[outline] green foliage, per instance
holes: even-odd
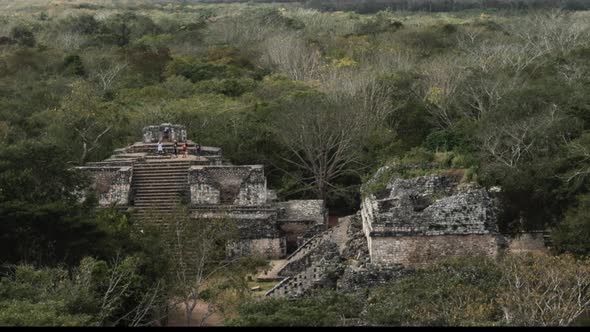
[[[82,4],[78,1],[61,2],[55,7],[33,0],[27,2],[7,0],[6,13],[0,20],[6,36],[0,36],[0,223],[1,261],[76,266],[84,255],[110,260],[119,253],[141,257],[136,269],[145,277],[140,288],[153,284],[167,268],[164,255],[155,231],[146,228],[139,234],[131,217],[109,210],[95,212],[90,196],[82,205],[75,194],[85,188],[85,182],[70,166],[107,157],[113,149],[137,140],[142,126],[169,121],[186,125],[191,139],[204,145],[223,147],[224,156],[238,164],[264,163],[270,187],[278,190],[281,198],[318,198],[310,188],[309,174],[286,161],[290,150],[276,135],[296,122],[279,123],[287,100],[296,105],[301,101],[293,96],[322,94],[338,102],[333,119],[324,123],[314,136],[318,137],[341,120],[371,115],[384,97],[386,117],[363,131],[363,139],[354,139],[357,158],[334,180],[325,200],[332,213],[351,214],[358,208],[358,185],[383,165],[391,166],[363,189],[378,194],[393,176],[409,177],[437,173],[452,174],[490,186],[501,186],[500,230],[555,228],[555,250],[586,255],[584,214],[588,189],[590,106],[590,71],[587,12],[523,11],[526,6],[550,6],[556,1],[481,2],[476,12],[458,10],[474,6],[475,1],[400,1],[312,2],[284,5],[170,3],[120,3]],[[62,324],[61,315],[80,325],[86,317],[77,318],[56,306],[37,324]],[[325,108],[323,104],[310,102],[299,116],[312,116]],[[276,51],[293,46],[284,40],[304,44],[277,58]],[[15,313],[17,306],[31,308],[27,303],[5,304],[5,312]],[[213,298],[226,291],[226,280],[208,294]],[[512,12],[482,11],[492,6],[521,10]],[[351,12],[320,12],[310,7],[331,10],[351,9],[368,15]],[[576,0],[563,2],[564,8],[576,9]],[[135,303],[128,297],[121,308]],[[270,35],[280,35],[270,44]],[[369,90],[372,85],[385,90]],[[473,288],[464,293],[477,294]]]
[[[180,75],[190,80],[194,83],[195,82],[217,78],[218,79],[222,79],[237,78],[246,74],[245,70],[236,66],[203,62],[197,59],[187,58],[176,58],[170,62],[170,63],[166,69],[166,76]]]
[[[117,258],[112,264],[87,257],[82,260],[77,268],[69,271],[63,268],[35,268],[29,265],[17,265],[8,268],[9,272],[0,281],[0,325],[25,326],[78,326],[126,324],[136,309],[152,311],[150,306],[141,306],[140,302],[142,297],[154,292],[154,284],[146,283],[146,279],[140,272],[141,260],[136,256],[129,256],[122,259]],[[155,298],[156,302],[162,299]]]
[[[159,47],[155,49],[145,47],[135,47],[128,49],[127,54],[128,60],[133,70],[141,77],[141,81],[134,83],[140,86],[144,86],[150,84],[157,83],[162,80],[164,70],[167,64],[171,59],[169,48],[163,47]]]
[[[64,19],[61,22],[66,30],[86,35],[91,35],[99,33],[103,29],[102,25],[98,22],[94,16],[89,14],[81,14],[76,16],[71,16]]]
[[[558,253],[570,253],[579,256],[586,256],[590,254],[590,244],[587,239],[590,234],[590,221],[587,216],[590,209],[590,195],[587,194],[577,197],[577,205],[570,208],[566,211],[564,218],[560,225],[552,233],[553,249]]]
[[[83,76],[85,75],[85,71],[84,66],[79,55],[70,55],[66,57],[65,58],[63,63],[64,71],[67,73],[72,75]]]
[[[63,302],[52,300],[44,302],[33,303],[26,301],[13,300],[9,302],[7,301],[0,302],[0,326],[36,326],[40,327],[73,326],[89,326],[92,319],[90,315],[80,314],[68,314]]]
[[[403,28],[403,23],[397,20],[391,15],[391,11],[379,11],[374,17],[372,17],[367,21],[362,23],[358,29],[358,34],[374,34],[386,32],[393,31]]]
[[[233,326],[341,326],[346,325],[352,320],[358,319],[363,307],[364,295],[352,293],[348,294],[332,291],[326,291],[317,295],[293,301],[282,299],[267,299],[259,301],[247,302],[239,307],[239,317],[229,322],[228,325]]]
[[[218,93],[223,94],[230,97],[237,97],[247,92],[253,91],[255,87],[255,81],[251,79],[247,78],[241,78],[239,79],[212,79],[200,81],[195,84],[195,88],[196,92],[201,93]]]
[[[34,47],[36,43],[35,37],[33,33],[28,27],[22,26],[14,26],[10,32],[10,37],[15,40],[18,44],[28,47]]]
[[[424,270],[420,270],[411,276],[379,288],[372,292],[368,300],[366,309],[368,323],[379,325],[416,325],[420,326],[439,325],[463,326],[490,323],[496,320],[499,314],[498,309],[493,302],[501,276],[501,272],[492,260],[479,257],[471,259],[451,259]]]
[[[84,204],[78,203],[78,195],[87,183],[85,177],[78,172],[69,169],[63,149],[46,142],[26,141],[0,149],[0,221],[2,245],[1,261],[16,263],[22,260],[30,263],[41,262],[59,262],[63,260],[75,264],[83,255],[95,252],[92,244],[99,235],[94,225],[90,222],[89,209],[90,199]]]

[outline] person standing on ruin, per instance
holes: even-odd
[[[157,151],[158,155],[163,155],[163,146],[162,141],[159,141],[157,147]]]
[[[183,154],[183,158],[186,158],[187,156],[187,146],[185,141],[182,146]]]
[[[177,150],[178,148],[177,140],[174,140],[174,144],[173,146],[175,158],[178,158]]]
[[[196,152],[197,156],[200,156],[201,151],[201,147],[200,144],[197,144],[196,147]]]

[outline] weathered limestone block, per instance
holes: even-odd
[[[282,210],[280,218],[283,222],[296,221],[311,221],[316,224],[324,224],[326,215],[326,211],[323,205],[323,200],[291,200],[289,201],[276,203],[276,206]]]
[[[189,181],[191,200],[191,205],[212,205],[219,204],[220,195],[220,191],[216,188],[208,184],[204,183],[196,183],[190,182],[191,177],[189,175]]]
[[[423,266],[434,263],[446,257],[450,257],[473,256],[473,255],[495,257],[498,253],[499,248],[497,236],[490,234],[478,235],[480,234],[468,234],[464,235],[449,235],[427,236],[422,235],[408,236],[382,237],[372,237],[370,250],[372,263],[385,266],[390,265],[402,265],[406,267],[416,267]]]
[[[285,202],[279,202],[275,204],[279,211],[279,226],[281,230],[287,237],[287,244],[289,252],[302,245],[304,241],[323,230],[326,227],[324,222],[327,210],[323,206],[322,200],[292,200]]]
[[[259,238],[255,239],[242,239],[226,244],[226,258],[232,258],[237,256],[252,255],[260,255],[267,259],[277,259],[284,256],[285,252],[285,243],[284,238]]]
[[[250,166],[250,172],[247,177],[243,179],[236,199],[234,201],[234,205],[245,206],[255,206],[267,204],[266,178],[264,175],[264,168],[260,165]]]
[[[79,169],[89,172],[93,179],[91,188],[95,190],[98,196],[98,200],[99,206],[104,207],[115,205],[125,206],[129,205],[129,200],[131,188],[132,172],[132,167],[104,166],[92,166],[90,167],[79,167]]]
[[[494,204],[487,191],[472,184],[459,184],[454,177],[440,175],[430,175],[410,179],[392,178],[383,191],[367,195],[363,200],[361,210],[363,231],[366,236],[372,264],[391,265],[418,266],[428,264],[447,256],[482,255],[493,256],[497,255],[501,245],[498,239],[498,232]]]
[[[175,139],[179,142],[185,142],[187,139],[187,132],[185,126],[179,125],[175,125],[168,123],[164,123],[160,125],[147,126],[143,128],[143,143],[156,143],[160,141],[167,142],[173,142]]]
[[[189,181],[192,205],[222,204],[244,206],[258,206],[266,204],[266,179],[264,176],[264,170],[262,165],[239,166],[229,165],[211,165],[209,166],[192,166],[189,170]]]
[[[291,266],[286,266],[283,275],[290,275],[266,293],[267,296],[276,297],[284,297],[293,298],[308,295],[317,289],[326,287],[333,288],[336,286],[337,276],[341,261],[337,244],[330,241],[322,242],[300,260],[292,262]],[[304,258],[309,256],[309,259]]]

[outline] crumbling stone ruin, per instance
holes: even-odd
[[[500,234],[496,222],[497,208],[492,192],[473,183],[463,182],[454,175],[432,175],[407,178],[392,175],[380,190],[365,192],[359,213],[341,219],[336,226],[326,230],[327,213],[321,200],[295,200],[277,203],[275,192],[268,190],[263,165],[234,165],[223,159],[221,148],[203,146],[198,149],[197,144],[187,139],[186,129],[181,125],[163,124],[144,128],[143,141],[115,151],[109,159],[79,167],[92,174],[100,205],[132,209],[142,222],[151,223],[164,232],[172,231],[171,219],[165,217],[179,204],[186,205],[192,219],[222,218],[237,221],[240,238],[226,246],[226,257],[257,253],[275,261],[272,271],[259,276],[258,280],[274,280],[278,282],[266,296],[285,297],[304,296],[319,288],[334,288],[348,290],[370,287],[402,277],[416,269],[450,256],[484,255],[494,257],[506,252],[548,251],[544,232],[530,232],[514,238]],[[171,158],[174,140],[188,145],[188,158]],[[163,141],[165,156],[155,154],[158,141]],[[389,168],[385,167],[378,171],[369,183],[387,172]]]
[[[544,234],[540,232],[525,233],[513,238],[499,233],[496,221],[496,205],[492,194],[486,189],[469,182],[463,183],[454,175],[432,175],[407,178],[392,176],[381,190],[371,193],[365,193],[360,211],[356,215],[340,218],[338,226],[316,235],[297,250],[277,269],[276,275],[284,279],[266,294],[269,296],[288,297],[303,296],[320,287],[330,287],[346,290],[352,290],[373,286],[402,277],[417,268],[428,265],[447,257],[482,255],[494,257],[506,252],[547,251]],[[370,182],[381,176],[388,168],[380,169]]]
[[[268,190],[263,165],[233,165],[222,158],[222,150],[217,147],[199,146],[188,138],[185,126],[166,123],[159,125],[144,127],[143,140],[114,151],[114,155],[103,161],[90,163],[78,168],[90,172],[94,180],[93,185],[98,197],[99,205],[103,207],[113,206],[133,211],[140,221],[152,224],[163,232],[172,232],[172,219],[168,217],[179,204],[187,205],[191,218],[214,218],[233,219],[237,224],[241,238],[234,243],[228,243],[225,254],[229,257],[257,252],[270,259],[284,258],[317,232],[324,230],[325,220],[327,213],[321,200],[299,200],[284,202],[276,202],[276,194]],[[188,158],[182,158],[180,148],[183,143],[187,144]],[[178,158],[173,158],[173,141],[178,141]],[[157,142],[162,142],[165,155],[157,155]]]
[[[496,256],[503,240],[499,237],[492,200],[485,189],[475,187],[471,184],[460,184],[451,176],[430,175],[409,179],[396,178],[389,182],[386,189],[378,193],[371,194],[363,200],[361,211],[364,232],[367,240],[372,264],[388,265],[419,266],[431,263],[447,256],[460,256],[477,254],[488,256]]]

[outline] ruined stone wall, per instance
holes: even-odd
[[[220,203],[220,191],[213,186],[206,183],[195,183],[192,177],[189,174],[189,181],[190,195],[191,205],[216,205]]]
[[[175,139],[179,142],[185,142],[187,139],[187,132],[184,126],[165,123],[165,124],[143,127],[143,143],[156,143],[162,140],[168,142],[173,142]],[[164,137],[166,128],[168,131],[168,138]]]
[[[283,221],[311,221],[316,224],[324,224],[327,211],[324,209],[322,200],[291,200],[289,201],[276,203],[276,205],[282,212],[279,218]]]
[[[336,274],[341,261],[337,244],[331,241],[327,241],[321,243],[310,252],[299,260],[293,262],[282,271],[280,275],[290,275],[266,293],[267,296],[292,298],[307,295],[319,288],[326,287],[335,288],[336,280]]]
[[[432,175],[406,179],[397,177],[390,180],[385,189],[375,193],[369,193],[363,200],[361,210],[363,232],[366,236],[372,264],[387,265],[401,264],[405,266],[419,266],[431,263],[447,256],[481,255],[496,256],[501,246],[499,238],[493,201],[486,189],[471,183],[458,183],[456,178],[443,175]]]
[[[249,206],[258,206],[266,204],[266,179],[264,175],[263,167],[259,165],[247,166],[239,166],[227,165],[225,166],[192,166],[189,170],[189,181],[191,197],[191,205],[195,206],[202,205],[224,204],[228,205]]]
[[[496,236],[489,234],[485,235],[471,234],[469,235],[412,236],[386,237],[372,237],[369,249],[371,253],[371,261],[373,264],[392,265],[400,264],[406,267],[416,267],[428,265],[446,257],[461,257],[477,255],[482,255],[494,257],[498,254],[498,245]]]
[[[510,253],[524,253],[528,252],[541,253],[547,254],[549,251],[545,244],[544,232],[529,232],[527,233],[522,233],[514,237],[507,237],[508,246],[507,251]]]
[[[313,221],[306,221],[296,222],[280,222],[279,226],[281,233],[286,237],[288,253],[293,251],[302,245],[308,232],[313,225]]]
[[[266,204],[267,200],[266,188],[267,184],[263,166],[259,165],[254,166],[250,166],[250,171],[247,177],[242,180],[237,197],[233,202],[234,205],[245,206],[257,206]]]
[[[95,167],[81,167],[81,169],[90,173],[93,179],[93,183],[92,187],[96,192],[98,197],[99,206],[106,207],[113,205],[120,205],[125,206],[129,204],[132,176],[132,167],[124,167],[99,166]]]
[[[279,259],[280,257],[284,257],[286,251],[285,238],[259,238],[257,239],[243,239],[227,244],[226,249],[226,257],[231,258],[233,257],[254,254],[262,255],[265,259]]]
[[[270,259],[278,259],[286,255],[286,245],[285,238],[280,235],[277,223],[277,211],[270,208],[263,208],[237,207],[225,210],[212,207],[205,209],[193,209],[191,212],[191,218],[196,219],[224,219],[237,228],[239,240],[233,243],[229,243],[226,248],[226,253],[229,257],[233,257],[237,255],[244,255],[256,252]]]

